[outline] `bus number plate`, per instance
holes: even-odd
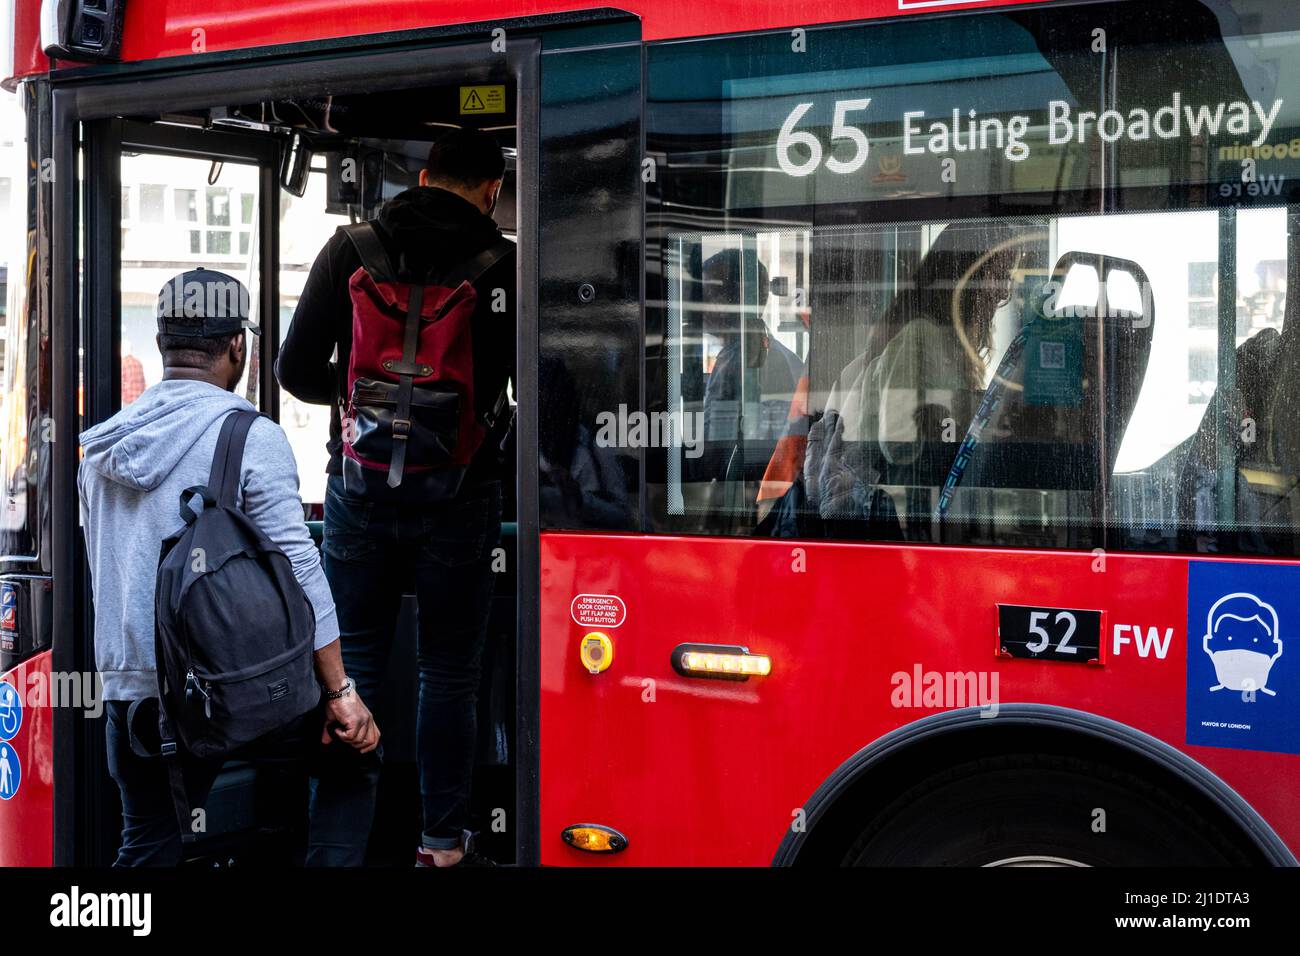
[[[1002,656],[1040,660],[1098,664],[1101,656],[1102,611],[998,604],[998,649]]]

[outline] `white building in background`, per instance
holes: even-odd
[[[258,167],[152,154],[124,155],[121,166],[121,289],[123,384],[123,405],[162,377],[161,360],[153,341],[156,333],[155,305],[160,288],[178,272],[200,267],[221,271],[239,279],[249,289],[253,325],[269,326],[259,298]],[[335,228],[348,218],[325,213],[325,176],[313,173],[302,199],[280,191],[279,317],[282,336],[290,321],[312,263]],[[304,501],[323,501],[329,408],[305,405],[282,393],[280,416],[298,459]],[[257,383],[246,379],[239,391],[255,401]],[[271,370],[251,367],[250,374],[269,375]]]
[[[7,343],[7,318],[21,301],[19,297],[25,251],[25,234],[21,225],[26,213],[24,197],[26,155],[24,118],[17,95],[0,91],[0,222],[9,224],[0,235],[0,350],[0,371],[4,366]]]

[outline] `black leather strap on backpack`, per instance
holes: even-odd
[[[503,236],[501,238],[474,256],[456,265],[440,278],[440,283],[450,288],[454,288],[462,282],[467,282],[475,286],[485,273],[515,249],[515,244]]]
[[[411,427],[410,413],[420,322],[424,293],[424,285],[414,284],[409,286],[408,305],[404,335],[402,365],[396,368],[399,382],[396,405],[392,427],[393,443],[387,480],[388,487],[397,488],[402,480],[409,435]]]
[[[181,511],[187,522],[195,519],[187,504],[193,492],[199,492],[206,506],[212,505],[234,507],[237,502],[244,449],[248,432],[260,414],[256,411],[236,409],[225,417],[216,443],[207,486],[187,489],[181,495]],[[159,687],[158,723],[160,738],[160,753],[167,766],[170,788],[183,844],[193,843],[198,837],[192,827],[191,814],[183,774],[177,737],[166,709],[167,692],[162,664],[162,649],[159,631],[155,625],[155,663]],[[128,725],[140,702],[136,701],[128,709]]]
[[[372,221],[364,221],[339,228],[352,243],[361,261],[362,265],[375,281],[390,282],[397,281],[397,275],[387,250]]]

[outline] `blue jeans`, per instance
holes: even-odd
[[[476,709],[482,657],[494,587],[491,555],[500,542],[501,492],[498,481],[466,489],[453,501],[392,504],[363,500],[345,494],[341,477],[329,477],[325,501],[324,568],[337,607],[345,669],[367,707],[375,708],[388,662],[403,594],[414,591],[418,604],[418,701],[416,739],[423,819],[423,846],[436,849],[458,848],[469,825],[469,801],[477,732]],[[324,776],[313,784],[312,837],[308,865],[360,865],[364,860],[376,800],[380,761],[377,754],[355,756],[355,774]]]

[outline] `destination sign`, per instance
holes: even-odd
[[[1284,185],[1300,176],[1300,101],[1284,95],[1208,96],[1202,81],[1193,93],[1166,87],[1145,100],[1083,106],[1055,72],[1040,61],[1011,76],[965,76],[945,87],[908,81],[897,84],[846,86],[845,79],[870,80],[866,71],[740,80],[727,84],[728,206],[732,208],[972,194],[1005,194],[1095,189],[1102,184],[1166,188],[1175,183],[1207,183],[1219,198],[1282,196]]]

